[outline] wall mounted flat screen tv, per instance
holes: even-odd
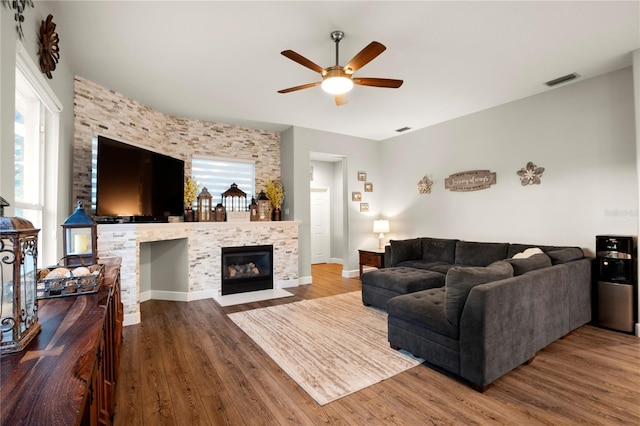
[[[166,222],[169,216],[183,216],[184,161],[145,149],[104,137],[98,135],[97,148],[96,187],[96,215],[110,217],[128,217],[137,222]]]

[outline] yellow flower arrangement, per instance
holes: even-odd
[[[284,197],[284,190],[281,182],[277,180],[275,181],[269,180],[266,185],[266,195],[269,200],[274,208],[281,208]]]
[[[186,177],[184,191],[184,204],[186,209],[191,209],[199,191],[201,185],[196,182],[193,178],[189,176],[190,177]]]

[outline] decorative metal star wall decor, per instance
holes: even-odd
[[[429,177],[425,175],[418,183],[418,187],[420,195],[421,194],[430,194],[431,192],[431,188],[433,184],[433,181],[429,179]]]
[[[541,184],[541,177],[546,168],[542,167],[538,167],[530,161],[529,161],[526,166],[520,169],[517,173],[520,179],[522,186],[537,184]]]

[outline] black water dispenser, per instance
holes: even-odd
[[[614,330],[632,333],[637,319],[637,296],[636,251],[633,237],[629,236],[607,235],[598,235],[596,239],[596,285],[595,292],[597,312],[595,314],[597,325]]]

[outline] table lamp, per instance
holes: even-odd
[[[389,228],[389,221],[387,220],[374,220],[373,228],[373,232],[375,233],[379,233],[379,245],[378,249],[382,250],[384,246],[384,232],[388,233],[390,231]]]

